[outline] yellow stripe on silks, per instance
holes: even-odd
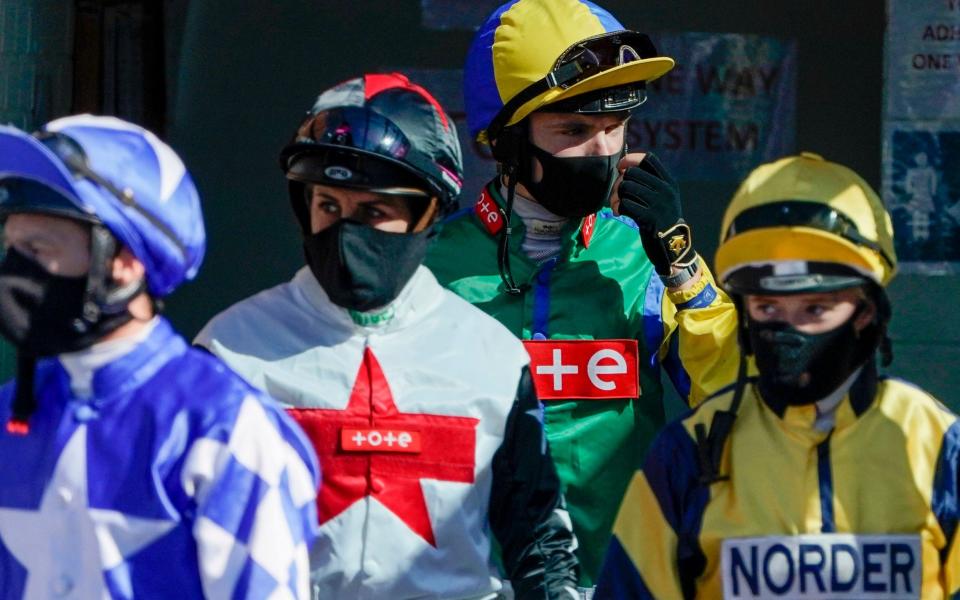
[[[724,452],[721,473],[729,475],[730,480],[711,485],[711,499],[703,515],[700,544],[708,562],[702,576],[698,581],[698,596],[702,598],[722,598],[721,557],[720,547],[723,539],[777,534],[788,535],[819,533],[822,520],[818,492],[819,488],[816,452],[810,453],[811,445],[827,436],[813,431],[810,427],[815,416],[814,407],[787,416],[795,422],[794,426],[785,428],[782,421],[752,393],[752,386],[748,386],[731,436]],[[716,402],[710,401],[703,405],[694,417]],[[705,415],[697,420],[709,425],[710,419]],[[719,408],[727,407],[730,403],[724,398]],[[694,423],[690,422],[688,430],[692,432]],[[775,476],[775,485],[770,481]]]
[[[682,598],[676,559],[678,543],[677,535],[664,517],[658,501],[643,473],[639,470],[634,476],[623,499],[614,527],[614,534],[639,573],[650,592],[657,598]]]
[[[942,598],[942,588],[952,592],[960,590],[960,550],[954,545],[942,566],[939,555],[947,540],[930,506],[937,462],[945,433],[957,419],[923,391],[896,380],[880,380],[875,402],[857,416],[846,397],[837,410],[827,452],[832,492],[829,498],[836,532],[856,534],[918,534],[922,550],[922,599]],[[823,520],[821,508],[818,447],[829,435],[812,428],[817,413],[813,406],[790,406],[780,419],[757,397],[754,386],[748,386],[722,461],[721,472],[731,479],[711,485],[711,499],[703,516],[699,543],[708,561],[698,584],[698,598],[721,598],[720,547],[722,539],[820,533]],[[729,406],[728,393],[706,403],[683,423],[691,434],[696,423],[709,424],[712,413]]]
[[[723,291],[716,286],[711,273],[701,257],[702,273],[701,280],[691,288],[683,291],[665,291],[661,303],[661,313],[664,329],[664,340],[658,352],[662,361],[669,351],[671,334],[678,336],[679,359],[690,380],[690,389],[686,401],[689,407],[696,407],[705,399],[736,380],[740,357],[737,336],[737,312],[729,308],[729,299]],[[695,298],[708,285],[712,285],[718,294],[709,306],[692,310],[677,311],[676,306]]]
[[[850,506],[857,514],[857,522],[837,522],[838,530],[851,530],[868,533],[921,531],[923,556],[923,599],[939,597],[938,581],[952,592],[960,587],[957,570],[960,565],[956,547],[952,547],[946,563],[941,566],[939,550],[948,542],[930,506],[936,465],[945,433],[957,418],[941,407],[938,402],[918,389],[899,381],[889,379],[880,383],[880,403],[863,414],[857,422],[842,432],[856,437],[859,443],[846,448],[848,455],[835,453],[834,460],[838,473],[834,478],[836,505]],[[881,464],[862,459],[873,447],[904,448],[904,454],[885,453],[886,460]],[[916,523],[917,516],[926,514],[925,522]],[[891,472],[912,477],[893,478]]]

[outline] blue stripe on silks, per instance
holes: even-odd
[[[829,436],[817,446],[818,468],[818,479],[821,509],[821,517],[822,521],[821,530],[822,533],[835,533],[835,523],[833,507],[833,492],[832,471],[830,461],[830,444],[831,436]]]
[[[643,600],[655,598],[645,584],[639,571],[630,559],[617,538],[613,535],[607,551],[594,595],[594,600]]]
[[[488,17],[474,38],[468,51],[464,73],[463,93],[470,137],[474,139],[481,129],[485,129],[503,107],[503,103],[496,79],[493,50],[497,30],[501,23],[501,16],[520,0],[516,0],[502,5]]]
[[[673,421],[662,429],[651,446],[644,460],[643,473],[659,505],[664,518],[677,535],[683,540],[682,527],[691,523],[682,524],[682,517],[694,514],[701,518],[708,499],[708,490],[699,484],[698,457],[695,443],[688,433],[681,421]],[[682,499],[687,506],[682,506],[678,499]],[[699,522],[695,527],[699,531]]]
[[[958,463],[960,463],[960,421],[955,421],[943,436],[941,447],[936,466],[931,499],[931,508],[946,538],[946,545],[941,551],[941,560],[945,560],[949,554],[960,516],[960,489],[958,489]]]
[[[533,339],[547,339],[549,332],[550,302],[550,283],[553,270],[557,263],[557,257],[547,260],[542,264],[535,280],[531,335]]]
[[[642,318],[644,341],[649,354],[648,359],[648,365],[655,370],[659,367],[659,350],[664,338],[664,326],[662,318],[662,306],[665,289],[660,277],[651,271],[645,294]]]
[[[468,206],[462,207],[445,217],[441,222],[441,224],[446,224],[458,219],[470,213],[474,213],[474,208],[472,204]]]
[[[680,339],[678,334],[674,334],[671,338],[667,354],[663,361],[663,365],[678,394],[683,398],[685,402],[689,405],[689,396],[692,385],[691,379],[684,366],[680,357],[679,344]]]
[[[677,310],[694,309],[707,307],[716,299],[717,293],[714,287],[708,283],[705,288],[694,297],[686,302],[676,305]]]
[[[709,488],[699,482],[700,471],[696,444],[686,430],[682,421],[673,421],[661,430],[645,457],[643,472],[647,482],[658,503],[663,518],[676,534],[678,539],[676,560],[680,563],[680,579],[685,589],[701,575],[706,562],[699,543],[704,512],[710,498]]]

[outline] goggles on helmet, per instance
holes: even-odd
[[[728,290],[738,293],[761,294],[783,294],[830,291],[863,285],[869,281],[868,277],[847,265],[831,262],[830,261],[780,261],[742,265],[724,278],[724,285]],[[853,244],[875,251],[889,264],[893,264],[879,244],[865,237],[858,229],[854,221],[841,212],[826,204],[804,200],[784,200],[752,207],[737,215],[728,227],[724,239],[728,240],[745,232],[781,227],[805,227],[829,233]]]
[[[66,197],[65,192],[61,192],[47,185],[31,179],[11,177],[0,181],[0,214],[21,213],[39,213],[79,220],[90,223],[99,223],[100,221],[95,215],[83,212],[77,205]]]
[[[495,139],[519,108],[531,100],[549,90],[556,88],[566,89],[598,73],[638,60],[657,57],[657,50],[647,35],[637,32],[625,30],[597,35],[577,42],[562,53],[546,76],[526,87],[506,103],[487,128],[489,139]],[[621,86],[551,104],[549,108],[585,113],[597,113],[630,110],[646,101],[645,81],[631,85]]]
[[[113,196],[125,206],[134,210],[165,236],[178,250],[184,258],[188,257],[187,249],[169,226],[137,203],[133,191],[129,188],[120,189],[110,181],[93,170],[81,145],[67,135],[56,132],[43,132],[35,134],[36,139],[56,155],[76,179],[86,179],[91,181]],[[36,206],[32,196],[25,201]],[[42,199],[43,195],[37,198]]]
[[[282,166],[290,179],[338,186],[363,188],[374,192],[420,196],[442,195],[443,191],[425,175],[439,169],[432,161],[415,147],[404,133],[390,120],[372,111],[358,107],[341,107],[323,111],[309,117],[301,124],[294,142],[286,147],[281,156]]]
[[[756,229],[776,227],[806,227],[825,231],[843,238],[857,245],[866,247],[879,253],[888,264],[894,264],[892,260],[877,243],[862,235],[853,221],[845,215],[825,204],[800,200],[785,200],[777,202],[760,205],[745,210],[734,219],[725,235],[726,240],[735,235]]]
[[[827,292],[854,287],[862,286],[870,281],[867,277],[854,271],[849,267],[837,263],[810,261],[789,261],[785,264],[762,264],[742,266],[726,277],[723,284],[727,291],[738,294],[769,295],[785,295],[816,292]]]

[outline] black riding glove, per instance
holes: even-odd
[[[639,227],[642,244],[647,255],[659,275],[667,278],[671,273],[671,267],[684,268],[696,264],[697,254],[692,246],[691,228],[683,219],[680,194],[678,185],[654,154],[648,153],[640,165],[626,169],[618,189],[618,195],[620,199],[619,213],[633,219]]]

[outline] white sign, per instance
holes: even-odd
[[[776,598],[834,600],[847,598],[861,600],[920,599],[923,560],[919,535],[814,534],[797,536],[781,536],[727,539],[722,542],[721,563],[724,599],[765,599]]]

